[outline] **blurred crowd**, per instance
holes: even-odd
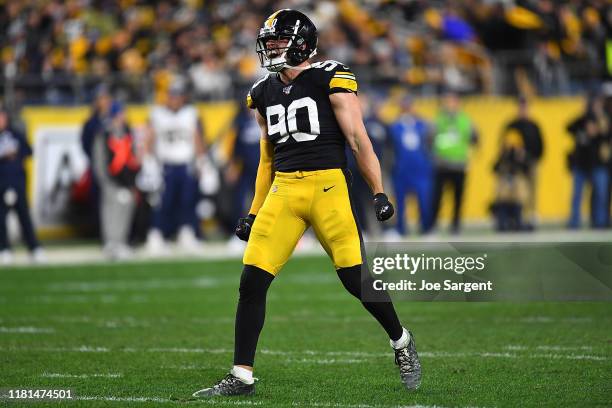
[[[262,21],[274,10],[285,7],[301,9],[311,16],[320,32],[319,58],[339,60],[349,65],[364,82],[410,85],[415,92],[432,93],[443,86],[461,93],[488,92],[521,94],[525,95],[575,92],[589,86],[592,81],[609,75],[605,55],[612,19],[611,5],[605,0],[467,0],[463,1],[387,0],[370,1],[242,0],[164,0],[153,2],[133,0],[10,1],[0,2],[0,58],[2,62],[2,87],[18,102],[67,103],[89,101],[93,98],[93,86],[103,78],[109,80],[131,100],[159,101],[176,74],[188,73],[197,99],[226,98],[261,74],[254,50],[255,39]]]

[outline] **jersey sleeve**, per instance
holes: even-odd
[[[254,84],[247,94],[246,99],[246,104],[248,108],[253,109],[258,109],[261,101],[261,96],[263,92],[263,82],[268,78],[268,74],[266,76],[260,79],[256,82]]]
[[[331,70],[329,72],[327,84],[329,94],[341,92],[350,92],[357,93],[358,87],[356,76],[350,69],[350,68],[340,63],[336,63],[337,65]]]

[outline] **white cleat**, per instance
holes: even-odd
[[[395,242],[402,241],[403,237],[402,236],[395,228],[393,228],[386,230],[383,234],[382,241],[385,242]]]
[[[12,265],[14,261],[14,259],[13,255],[11,251],[7,249],[7,250],[0,251],[0,265],[7,266]]]
[[[47,258],[46,254],[42,248],[38,247],[33,250],[30,255],[30,259],[31,263],[36,264],[43,264],[47,263]]]
[[[134,256],[133,252],[130,247],[124,244],[113,244],[109,243],[104,247],[103,251],[105,255],[109,260],[114,261],[124,261],[132,259]]]
[[[197,238],[193,229],[189,226],[184,226],[179,230],[178,237],[178,244],[181,249],[189,253],[198,253],[202,249],[200,241]]]
[[[145,246],[147,251],[150,255],[157,256],[164,256],[169,254],[169,250],[167,245],[160,231],[156,229],[153,229],[148,232],[147,239]]]
[[[243,253],[245,249],[247,244],[245,241],[243,241],[235,235],[231,235],[233,236],[227,241],[227,248],[230,253],[234,254],[238,254]]]

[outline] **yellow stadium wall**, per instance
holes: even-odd
[[[573,142],[565,130],[568,121],[580,113],[583,102],[578,98],[561,98],[532,100],[530,110],[532,117],[541,125],[545,146],[545,153],[539,170],[537,205],[539,219],[543,221],[562,221],[568,216],[571,188],[571,177],[566,165],[567,153],[571,150]],[[509,98],[483,97],[476,97],[463,100],[463,108],[472,117],[480,136],[480,145],[472,151],[468,172],[463,213],[467,221],[484,221],[490,219],[488,208],[493,198],[495,183],[495,179],[492,168],[498,152],[498,140],[503,125],[513,118],[516,112],[515,102]],[[83,124],[90,112],[90,107],[25,107],[21,114],[28,130],[28,135],[31,141],[38,127]],[[236,104],[232,102],[198,104],[204,126],[205,136],[209,142],[226,134],[236,111]],[[427,119],[433,118],[439,106],[438,100],[417,100],[415,104],[416,111]],[[148,110],[147,106],[129,106],[126,113],[133,126],[141,125],[146,121]],[[390,121],[397,113],[397,106],[390,102],[381,110],[385,119]],[[43,231],[43,237],[58,237],[70,235],[67,229],[57,231]],[[441,213],[442,219],[448,219],[450,214],[450,200],[445,200]],[[28,171],[32,175],[32,163],[27,163]],[[415,212],[413,203],[408,211]]]

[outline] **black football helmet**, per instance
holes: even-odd
[[[296,66],[316,55],[317,39],[317,31],[315,26],[309,18],[304,14],[298,11],[290,9],[282,9],[269,16],[266,20],[258,35],[256,48],[260,61],[261,66],[272,72],[278,72],[288,66]],[[268,47],[267,44],[269,40],[287,40],[287,44],[282,47]]]

